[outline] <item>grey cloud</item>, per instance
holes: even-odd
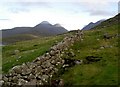
[[[112,11],[100,10],[95,10],[97,11],[92,10],[90,11],[88,11],[91,16],[110,16],[115,14],[116,13]]]
[[[39,7],[43,8],[41,7],[47,8],[51,8],[52,7],[51,4],[53,3],[47,2],[15,2],[14,4],[20,7],[29,8],[27,9],[34,7],[36,7],[41,8]]]
[[[9,11],[13,13],[25,12],[29,12],[32,8],[36,7],[40,8],[44,7],[45,8],[52,8],[50,4],[50,2],[10,2],[6,3],[6,4],[10,3],[9,4],[8,8],[9,6],[8,11]]]
[[[3,21],[8,21],[10,19],[6,19],[2,18],[0,20]]]
[[[23,6],[49,6],[49,3],[47,2],[16,2],[16,4]]]
[[[80,9],[77,10],[82,10],[80,11],[85,12],[92,16],[111,16],[116,15],[118,11],[117,11],[115,7],[117,7],[117,2],[111,2],[101,3],[97,3],[83,2],[75,3],[77,2],[73,3],[72,4]],[[114,7],[111,7],[112,6]]]
[[[13,13],[25,12],[29,12],[29,9],[28,8],[18,7],[12,7],[7,9],[9,10],[9,11]]]

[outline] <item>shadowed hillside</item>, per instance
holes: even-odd
[[[10,29],[6,29],[2,30],[2,38],[10,37],[15,35],[22,34],[29,34],[43,36],[48,36],[60,34],[65,33],[68,31],[63,27],[61,26],[57,27],[53,25],[46,21],[44,21],[39,24],[33,27],[17,27]]]
[[[100,24],[104,21],[106,20],[100,20],[95,23],[91,22],[89,24],[82,28],[82,30],[89,30],[95,27]]]
[[[30,40],[35,38],[38,37],[39,37],[54,36],[60,34],[62,34],[68,32],[65,28],[60,25],[58,27],[58,24],[53,25],[46,21],[44,21],[39,24],[33,27],[16,27],[11,29],[7,29],[1,30],[0,31],[2,31],[2,44],[5,44],[3,45],[13,43],[20,41]]]

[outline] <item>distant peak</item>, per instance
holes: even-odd
[[[95,24],[92,22],[88,23],[91,24]]]
[[[51,24],[47,21],[42,21],[41,24]]]
[[[55,27],[63,27],[61,25],[57,23],[58,24],[54,24]]]

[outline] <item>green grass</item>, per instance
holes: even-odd
[[[110,26],[105,28],[92,30],[86,31],[84,31],[84,34],[83,41],[76,42],[73,46],[70,47],[70,49],[74,49],[73,50],[76,55],[73,59],[81,59],[86,60],[84,59],[88,56],[93,56],[102,57],[100,61],[89,64],[76,65],[70,68],[63,74],[58,77],[55,78],[62,78],[65,82],[64,81],[65,85],[118,85],[118,56],[118,38],[116,37],[108,40],[104,40],[103,37],[104,33],[106,33],[106,32],[111,35],[114,35],[118,33],[118,26],[116,25],[113,26]],[[112,48],[108,48],[100,49],[101,46],[112,46]],[[79,50],[80,52],[77,51]],[[98,39],[100,40],[97,40]]]
[[[120,40],[118,37],[112,38],[108,40],[103,39],[103,35],[106,33],[107,33],[114,36],[114,35],[118,33],[118,25],[117,24],[111,25],[110,25],[106,27],[96,27],[96,29],[85,31],[84,32],[84,36],[82,41],[75,42],[74,45],[69,48],[69,49],[73,49],[74,52],[76,56],[72,58],[75,59],[81,59],[86,60],[84,59],[88,56],[94,56],[101,57],[101,60],[97,62],[95,62],[88,64],[76,65],[70,68],[62,74],[59,72],[58,74],[60,73],[60,75],[59,75],[54,76],[54,79],[57,79],[62,78],[64,81],[65,85],[116,85],[120,84],[120,82],[118,82],[118,70],[120,69],[118,66],[118,56],[119,58],[118,51],[118,46],[119,48],[118,41],[120,41]],[[6,46],[3,47],[3,57],[2,61],[3,73],[7,73],[9,69],[11,69],[13,66],[21,64],[24,62],[32,61],[33,60],[37,57],[43,54],[47,51],[48,51],[51,46],[55,44],[56,41],[60,41],[63,39],[64,35],[60,35],[55,37],[50,37],[40,38],[32,40],[27,41],[19,42],[18,43]],[[101,46],[113,46],[107,48],[101,49]],[[18,50],[21,51],[15,54],[14,52],[15,50]],[[16,58],[20,57],[21,55],[21,58],[16,61]],[[70,32],[73,34],[74,34],[74,32]]]
[[[41,36],[37,36],[30,34],[17,34],[19,35],[15,35],[10,37],[2,38],[2,42],[6,44],[12,44],[16,42],[29,40],[36,39],[40,37],[43,37]]]
[[[0,75],[2,72],[2,46],[0,46]]]
[[[4,46],[3,47],[2,54],[3,52],[2,61],[3,73],[7,73],[9,69],[11,69],[13,66],[22,64],[22,63],[26,62],[30,62],[36,58],[37,57],[43,54],[47,51],[48,51],[50,47],[56,43],[57,40],[58,42],[62,40],[64,36],[65,35],[57,35],[59,36],[51,37],[45,37],[32,40],[26,41],[18,42],[15,44]],[[18,50],[20,51],[16,53],[13,51]]]

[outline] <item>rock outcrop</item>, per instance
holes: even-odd
[[[68,64],[66,64],[66,60],[63,58],[61,57],[66,54],[65,53],[64,51],[68,49],[71,45],[73,45],[75,41],[77,41],[81,39],[82,32],[81,31],[80,33],[78,29],[78,34],[77,32],[75,35],[67,36],[60,42],[52,47],[51,46],[50,51],[41,56],[37,57],[36,59],[31,62],[24,63],[21,65],[16,66],[9,70],[8,74],[4,75],[3,76],[1,81],[3,86],[9,87],[9,86],[13,87],[14,86],[21,86],[23,87],[27,85],[49,85],[50,81],[50,80],[54,74],[58,72],[58,66],[60,66],[64,67]],[[71,52],[66,55],[70,55],[72,57],[76,55],[71,51]],[[73,63],[81,64],[81,61],[76,61]]]

